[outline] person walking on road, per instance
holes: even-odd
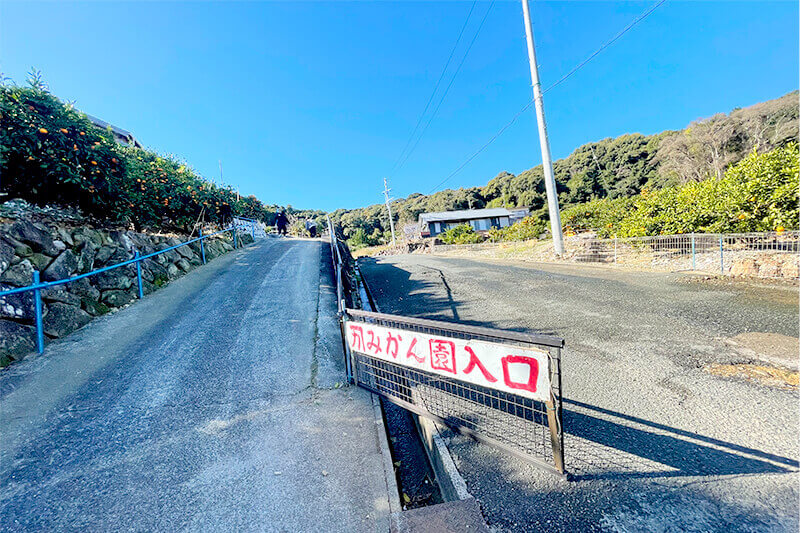
[[[306,219],[305,224],[305,228],[311,238],[316,238],[316,223],[311,219]]]
[[[277,214],[276,219],[276,224],[277,230],[279,235],[283,235],[286,236],[287,232],[288,219],[284,211],[280,210]]]

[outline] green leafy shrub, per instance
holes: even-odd
[[[640,195],[629,198],[595,200],[566,209],[562,214],[562,222],[566,232],[594,229],[600,236],[607,237],[615,235],[621,237],[698,232],[736,232],[767,231],[779,229],[796,229],[798,225],[798,195],[800,167],[800,154],[797,143],[791,143],[762,154],[754,152],[727,170],[721,179],[714,178],[653,191],[644,190]]]
[[[371,246],[375,246],[381,244],[380,233],[377,229],[370,235],[362,228],[357,228],[346,242],[351,249],[355,250]]]
[[[548,223],[537,216],[529,216],[512,225],[504,228],[493,228],[489,230],[488,238],[491,242],[514,241],[520,241],[536,239],[543,233],[547,232]]]
[[[483,237],[479,234],[475,232],[473,228],[468,224],[462,224],[449,229],[439,235],[439,238],[446,244],[471,244],[483,242]]]
[[[0,86],[0,176],[0,190],[38,204],[55,203],[80,207],[87,214],[114,222],[133,224],[137,228],[171,226],[186,230],[200,217],[209,222],[222,223],[237,215],[258,219],[270,224],[274,223],[275,209],[269,209],[253,196],[239,197],[231,188],[221,188],[205,180],[184,163],[171,156],[163,156],[150,151],[118,144],[110,132],[99,129],[82,113],[49,93],[41,82],[38,73],[33,73],[29,88],[14,85]]]
[[[629,197],[622,197],[614,199],[605,198],[592,200],[583,204],[571,206],[561,212],[562,225],[566,234],[589,230],[596,230],[600,233],[605,234],[613,230],[628,213],[634,203],[634,199]]]

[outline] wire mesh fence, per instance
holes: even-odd
[[[548,353],[551,389],[549,393],[550,401],[542,402],[448,377],[388,362],[357,351],[352,352],[355,383],[417,414],[430,417],[460,431],[525,459],[549,471],[564,474],[562,417],[561,412],[561,351],[564,340],[554,337],[530,335],[448,323],[358,311],[347,309],[348,320],[430,335],[467,340],[476,340],[542,349]]]
[[[575,262],[599,263],[634,266],[671,271],[691,270],[702,271],[724,275],[737,275],[767,278],[798,278],[798,253],[800,249],[800,232],[796,231],[725,234],[687,234],[644,237],[604,239],[583,235],[568,238],[566,244],[568,253]]]
[[[266,238],[267,234],[266,233],[264,224],[256,220],[243,217],[233,217],[232,221],[230,226],[236,228],[236,231],[245,234],[252,235],[253,239],[260,238]]]

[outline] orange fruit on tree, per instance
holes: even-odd
[[[61,128],[60,131],[65,134],[69,133],[68,132],[68,130],[64,128]]]
[[[46,134],[48,133],[48,130],[44,128],[39,128],[39,133]]]
[[[98,164],[95,160],[91,160],[90,162],[91,164],[96,166]]]

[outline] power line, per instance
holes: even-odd
[[[659,0],[656,4],[641,14],[610,40],[605,43],[593,53],[553,84],[543,91],[544,94],[563,82],[588,63],[600,53],[616,41],[636,25],[643,20],[668,0]],[[468,164],[487,148],[503,133],[528,109],[535,103],[532,98],[527,104],[514,115],[515,116],[463,163],[452,172],[429,192],[427,194],[432,194],[464,168]]]
[[[459,172],[476,157],[482,152],[507,130],[510,126],[514,124],[518,118],[534,104],[533,98],[527,104],[520,109],[508,123],[507,123],[493,136],[464,162],[431,190],[426,194],[431,194]]]
[[[442,71],[428,100],[413,129],[405,145],[390,171],[390,175],[397,166],[408,148],[416,133],[446,73],[448,67],[461,40],[477,1],[478,0],[474,0],[471,6],[467,16],[463,24]]]
[[[557,81],[544,90],[543,94],[557,86],[570,77],[581,68],[588,63],[604,50],[620,38],[637,24],[643,20],[668,0],[660,0],[650,8],[644,12],[635,19],[627,26],[599,48],[583,61],[563,76]]]
[[[429,119],[411,149],[397,168],[396,171],[399,171],[411,156],[438,112],[438,111],[452,86],[480,32],[494,4],[494,0],[492,0],[478,27],[476,32],[471,41],[454,74]]]

